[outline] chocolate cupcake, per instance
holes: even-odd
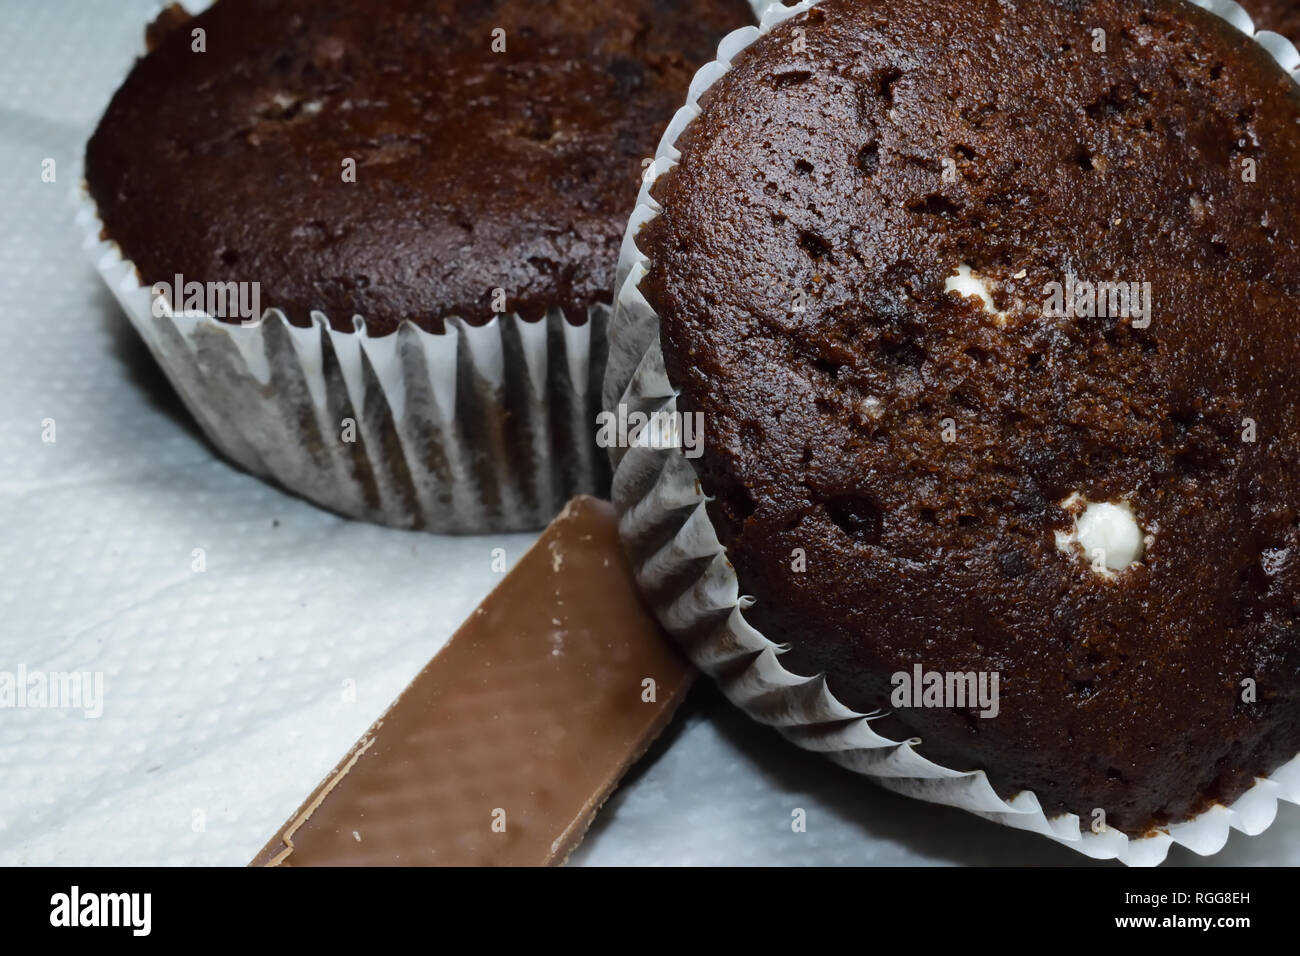
[[[1253,832],[1269,823],[1275,796],[1300,797],[1300,344],[1293,331],[1300,272],[1300,89],[1264,48],[1216,16],[1175,0],[982,0],[943,7],[919,0],[827,0],[766,14],[763,30],[724,44],[665,136],[663,169],[630,224],[611,339],[606,405],[677,420],[615,455],[614,497],[639,579],[669,629],[749,714],[899,791],[960,806],[1131,863],[1161,859],[1172,838],[1212,852],[1232,825]],[[703,428],[692,459],[677,437]]]
[[[613,267],[642,168],[695,69],[727,30],[752,20],[743,0],[630,0],[618,3],[416,0],[220,0],[196,18],[173,6],[149,29],[150,52],[137,62],[87,145],[85,176],[94,207],[82,216],[101,267],[172,381],[213,442],[243,466],[344,515],[395,525],[446,532],[540,527],[575,492],[601,490],[608,471],[593,441]]]

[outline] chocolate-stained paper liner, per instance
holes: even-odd
[[[885,787],[916,798],[959,807],[1008,826],[1038,832],[1094,858],[1117,859],[1134,866],[1162,863],[1171,844],[1178,843],[1206,856],[1223,847],[1232,829],[1256,835],[1272,824],[1279,799],[1300,803],[1300,755],[1261,779],[1229,807],[1216,806],[1187,821],[1138,839],[1109,828],[1096,834],[1073,813],[1048,817],[1033,792],[1024,791],[1005,801],[993,790],[984,771],[958,772],[936,764],[914,750],[921,740],[893,741],[872,730],[872,715],[856,713],[835,698],[822,676],[807,678],[790,673],[779,661],[785,647],[769,640],[746,621],[744,612],[762,597],[745,596],[705,509],[707,499],[682,449],[661,438],[653,442],[648,428],[627,448],[610,449],[615,468],[612,497],[620,516],[620,534],[641,585],[665,628],[676,637],[697,666],[717,680],[727,697],[754,719],[773,727],[797,745],[818,752]],[[694,78],[686,103],[673,118],[659,145],[653,170],[642,188],[621,249],[603,399],[607,410],[623,404],[628,412],[676,412],[676,392],[665,371],[659,340],[659,318],[637,287],[649,264],[635,244],[638,231],[660,208],[649,193],[654,178],[677,163],[676,138],[699,112],[698,99],[728,68],[738,53],[776,25],[814,5],[806,0],[789,8],[773,3],[762,10],[761,25],[734,31],[721,41],[716,60],[703,67]],[[1300,58],[1294,46],[1278,34],[1255,32],[1249,16],[1236,3],[1215,0],[1199,3],[1257,40],[1295,77]]]
[[[308,327],[292,325],[280,310],[268,309],[256,325],[231,324],[198,312],[154,314],[154,296],[116,244],[101,238],[103,227],[93,201],[84,196],[76,220],[84,231],[86,251],[202,430],[219,450],[247,470],[340,514],[374,523],[446,533],[504,532],[542,528],[575,493],[602,494],[608,470],[593,436],[604,358],[609,306],[592,306],[585,323],[574,326],[557,309],[530,323],[516,314],[500,315],[477,328],[452,317],[443,334],[431,334],[406,321],[388,336],[370,336],[361,317],[353,317],[354,331],[337,332],[322,313],[313,312]]]

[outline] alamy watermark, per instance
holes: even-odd
[[[231,320],[238,319],[242,325],[251,326],[258,324],[262,316],[260,282],[185,281],[183,275],[177,273],[171,283],[157,282],[150,288],[153,297],[152,312],[157,319],[175,314],[194,316],[206,315],[215,318]]]
[[[48,923],[54,928],[127,928],[137,937],[151,935],[152,894],[148,892],[85,892],[77,885],[72,885],[67,893],[54,893],[50,899],[51,909]]]
[[[596,416],[598,447],[607,448],[615,447],[624,448],[641,445],[657,449],[681,448],[685,457],[695,459],[703,455],[703,439],[704,425],[702,412],[687,413],[662,410],[653,412],[629,411],[625,404],[620,403],[615,411],[602,411]]]
[[[911,672],[901,671],[891,675],[892,690],[889,703],[896,709],[919,708],[938,708],[953,709],[978,708],[980,718],[993,718],[999,714],[999,672],[951,672],[927,671],[919,664],[915,664]]]
[[[1152,308],[1151,282],[1109,281],[1093,282],[1079,279],[1068,271],[1063,282],[1048,282],[1043,291],[1048,297],[1044,307],[1045,315],[1056,318],[1095,317],[1129,318],[1133,328],[1144,329],[1150,325]]]
[[[21,663],[15,672],[0,670],[0,709],[60,709],[81,710],[86,718],[97,719],[103,714],[103,672],[30,671]]]

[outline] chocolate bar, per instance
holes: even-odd
[[[572,500],[507,576],[259,853],[251,865],[549,865],[562,863],[581,840],[594,815],[626,771],[665,726],[688,689],[695,673],[670,645],[637,594],[632,574],[619,545],[613,508],[605,502],[583,496]]]

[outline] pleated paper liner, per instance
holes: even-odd
[[[154,311],[154,296],[115,243],[101,239],[103,227],[92,200],[83,198],[77,217],[88,254],[210,442],[243,468],[339,514],[374,523],[439,532],[466,533],[528,530],[544,526],[575,493],[602,494],[608,481],[607,464],[594,439],[610,309],[602,304],[589,309],[586,323],[574,325],[556,308],[536,322],[508,313],[476,327],[452,317],[443,334],[433,334],[405,321],[393,335],[371,337],[362,318],[354,317],[355,331],[338,331],[317,311],[305,327],[292,324],[279,310],[268,310],[257,325],[232,324],[203,313]]]
[[[1278,799],[1300,804],[1300,755],[1261,779],[1230,806],[1216,806],[1188,820],[1139,839],[1109,828],[1095,833],[1074,814],[1047,816],[1034,793],[1024,791],[1005,801],[993,790],[984,771],[958,772],[936,764],[914,750],[921,740],[891,741],[872,730],[872,716],[853,712],[834,697],[822,676],[807,678],[790,673],[779,661],[784,648],[766,638],[746,621],[744,612],[762,597],[741,596],[738,580],[705,509],[706,497],[683,450],[646,429],[630,448],[610,449],[614,464],[613,499],[620,516],[620,535],[631,557],[639,583],[664,626],[678,639],[697,666],[717,679],[726,696],[752,718],[775,729],[798,746],[815,751],[889,789],[924,800],[955,806],[1008,826],[1037,832],[1095,858],[1114,858],[1133,865],[1158,865],[1175,842],[1205,856],[1221,850],[1232,828],[1254,836],[1267,829],[1275,817]],[[636,247],[637,232],[660,211],[649,192],[653,178],[643,185],[621,249],[603,402],[608,410],[623,405],[626,413],[676,413],[676,392],[665,371],[659,340],[659,318],[637,287],[649,262]],[[762,12],[761,25],[732,32],[720,42],[717,59],[697,72],[685,106],[675,115],[659,145],[652,177],[672,167],[680,156],[673,144],[699,111],[699,97],[727,70],[732,59],[759,36],[815,4],[806,0],[791,8],[772,3]],[[1295,77],[1300,58],[1294,46],[1278,34],[1255,32],[1250,18],[1236,3],[1215,0],[1199,4],[1255,38]]]

